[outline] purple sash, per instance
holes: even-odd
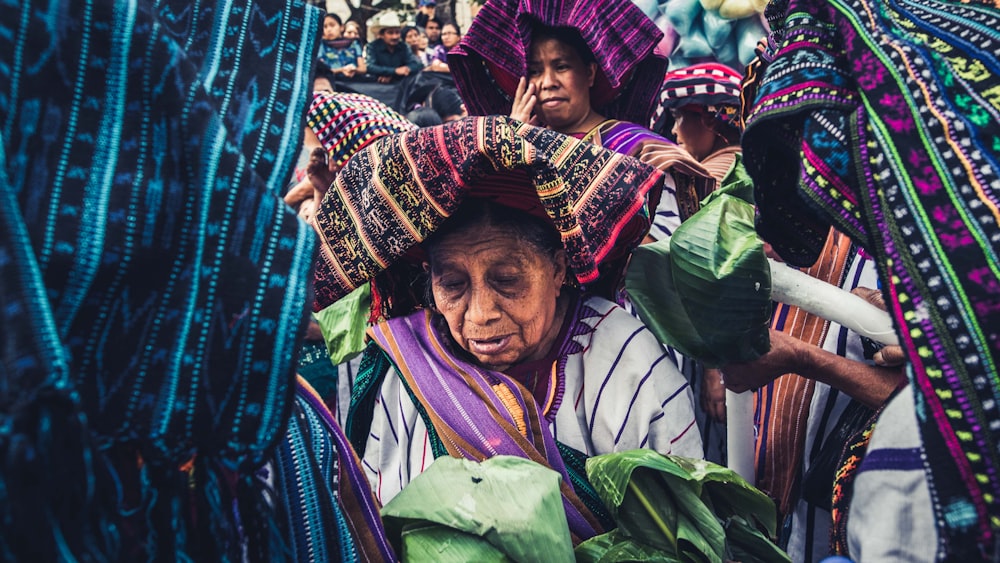
[[[408,316],[392,319],[371,328],[369,333],[394,362],[416,398],[424,408],[433,427],[450,455],[478,461],[497,455],[510,455],[531,459],[562,474],[561,488],[568,522],[575,544],[601,532],[601,526],[572,489],[570,478],[545,419],[531,393],[510,376],[474,365],[452,355],[431,325],[432,315],[429,311],[419,311]]]

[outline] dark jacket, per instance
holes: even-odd
[[[413,53],[409,46],[402,42],[398,44],[393,52],[389,51],[388,46],[383,39],[376,39],[366,46],[366,55],[367,73],[376,76],[395,76],[395,69],[400,66],[406,66],[410,68],[411,72],[415,73],[421,70],[423,66]]]

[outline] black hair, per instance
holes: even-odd
[[[557,27],[545,25],[535,19],[531,23],[531,43],[545,39],[554,39],[573,48],[585,65],[596,62],[596,57],[588,46],[579,32],[575,28],[561,26]]]
[[[336,87],[336,82],[335,77],[331,69],[322,60],[316,64],[312,79],[314,84],[316,79],[321,78],[327,79],[332,87]]]
[[[552,223],[542,218],[520,210],[503,205],[493,200],[480,198],[468,198],[422,245],[432,267],[441,242],[450,236],[480,230],[486,227],[496,227],[507,233],[513,234],[522,247],[525,243],[538,252],[554,261],[557,253],[564,249],[560,234]],[[424,295],[425,305],[433,305],[432,285],[429,278],[425,282]]]
[[[441,86],[434,90],[428,95],[427,100],[428,105],[440,116],[442,120],[449,116],[457,115],[461,115],[463,102],[457,90],[452,87]]]
[[[434,22],[438,24],[439,28],[443,27],[445,21],[437,16],[433,16],[435,17],[428,18],[427,23]],[[426,28],[426,23],[425,25],[425,30]]]
[[[409,25],[402,27],[401,34],[401,36],[405,42],[406,37],[411,30],[414,31],[420,32],[419,28],[415,26]]]
[[[446,21],[442,23],[441,22],[441,26],[442,32],[445,25],[450,25],[454,27],[459,36],[463,35],[462,34],[462,30],[461,27],[457,22],[451,21]]]
[[[344,24],[341,18],[335,13],[331,12],[327,12],[324,18],[324,20],[327,18],[331,18],[335,20],[342,28]]]
[[[429,107],[419,107],[407,113],[405,118],[420,127],[428,127],[442,124],[443,122],[441,118],[436,111]]]

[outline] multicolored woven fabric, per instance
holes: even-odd
[[[395,111],[379,101],[361,94],[346,93],[314,92],[307,116],[307,124],[317,136],[328,153],[330,158],[337,167],[343,167],[350,157],[376,139],[383,136],[416,129],[417,126]]]
[[[385,534],[379,514],[379,510],[368,483],[360,468],[360,462],[333,416],[319,395],[303,378],[299,376],[295,404],[286,439],[278,448],[273,464],[274,474],[271,478],[285,509],[282,513],[293,545],[291,561],[387,562],[396,560]]]
[[[664,131],[663,121],[668,118],[670,110],[690,105],[703,107],[709,113],[724,123],[740,128],[740,91],[742,76],[734,70],[724,65],[716,63],[703,63],[671,71],[665,75],[662,88],[659,95],[659,104],[656,108],[651,123],[651,128],[657,131]]]
[[[570,268],[581,286],[620,276],[622,262],[650,227],[645,205],[646,194],[652,189],[661,190],[664,174],[634,159],[555,132],[530,126],[505,117],[469,117],[440,126],[382,138],[355,155],[339,175],[315,216],[322,249],[316,266],[315,293],[317,310],[327,306],[404,257],[444,222],[466,197],[485,197],[550,220],[563,237]]]
[[[309,85],[306,65],[311,61],[321,12],[296,0],[262,0],[228,4],[194,1],[5,1],[0,2],[0,307],[4,337],[0,411],[0,558],[11,560],[128,560],[138,558],[213,560],[270,559],[268,550],[282,549],[266,497],[253,475],[283,437],[293,399],[294,354],[305,325],[306,288],[314,247],[312,230],[297,220],[278,197],[296,157]]]
[[[626,0],[489,0],[482,6],[462,41],[448,53],[449,67],[468,110],[471,115],[509,114],[519,79],[527,75],[527,49],[530,43],[532,21],[554,27],[568,27],[577,30],[596,58],[598,73],[591,94],[591,106],[603,116],[641,124],[647,123],[668,62],[655,48],[664,34],[633,2]]]
[[[773,60],[763,69],[743,141],[747,169],[755,180],[760,232],[786,260],[801,266],[814,262],[831,222],[863,246],[877,261],[886,298],[906,352],[941,538],[939,554],[966,561],[993,557],[1000,528],[1000,326],[1000,91],[1000,12],[993,3],[928,0],[791,0],[775,30]]]

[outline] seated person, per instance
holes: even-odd
[[[422,65],[408,46],[402,44],[401,31],[402,24],[395,12],[384,12],[377,17],[371,28],[379,37],[366,46],[366,60],[368,73],[376,77],[377,81],[381,83],[388,83],[396,79],[402,78],[418,72],[422,69]]]
[[[367,40],[361,36],[361,30],[360,25],[357,21],[349,20],[344,24],[343,37],[356,40],[357,40],[363,48]]]
[[[638,448],[702,458],[690,388],[657,340],[643,324],[608,299],[620,282],[623,263],[650,226],[642,205],[649,190],[662,189],[663,173],[631,159],[557,133],[498,116],[471,118],[378,140],[349,161],[324,199],[315,219],[322,247],[315,280],[316,307],[323,307],[372,277],[373,325],[355,389],[348,423],[350,440],[363,448],[362,459],[376,496],[385,504],[437,457],[448,456],[479,460],[503,453],[533,460],[563,474],[564,505],[575,541],[591,537],[612,524],[588,506],[600,506],[583,470],[588,456]]]
[[[429,62],[426,70],[437,72],[450,72],[447,60],[447,54],[449,50],[459,43],[461,36],[461,31],[457,24],[449,22],[444,24],[441,29],[441,44],[430,51],[428,56]]]
[[[428,49],[433,49],[441,44],[441,33],[443,22],[442,20],[436,17],[430,17],[427,21],[424,30],[428,40]]]
[[[419,28],[412,26],[405,26],[401,34],[405,43],[409,47],[421,64],[425,67],[429,64],[429,51],[426,47],[426,37],[422,35]]]
[[[322,39],[319,46],[318,59],[337,77],[350,78],[367,73],[367,67],[361,45],[356,38],[343,37],[342,33],[344,28],[340,17],[333,13],[327,13],[324,19]]]

